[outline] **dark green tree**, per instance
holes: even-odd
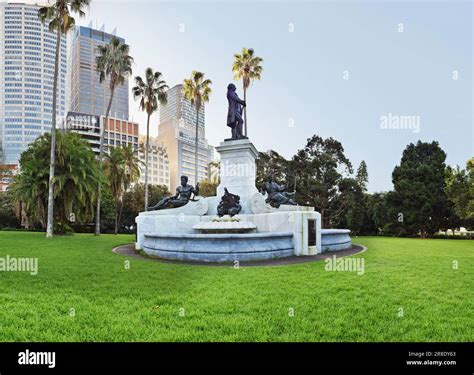
[[[425,143],[418,140],[417,144],[409,144],[404,151],[400,165],[396,166],[392,174],[394,189],[393,193],[388,196],[392,208],[391,212],[392,228],[397,234],[413,236],[420,235],[424,237],[432,235],[441,228],[445,227],[449,214],[448,199],[444,189],[445,185],[446,155],[437,142]]]
[[[19,211],[16,203],[12,193],[7,191],[5,192],[0,191],[0,229],[7,228],[20,228],[20,221],[18,217],[17,211]]]
[[[374,234],[384,234],[386,229],[386,225],[390,222],[389,205],[387,199],[387,193],[374,193],[367,196],[366,206],[366,210],[368,218],[367,227],[367,232]]]
[[[289,161],[275,151],[271,150],[265,152],[259,152],[259,158],[256,162],[256,186],[260,189],[267,180],[268,176],[272,174],[275,180],[279,183],[283,183],[287,184],[293,189],[293,181],[290,181],[290,179],[294,179],[294,175],[289,174]]]
[[[344,178],[344,174],[348,176],[353,172],[351,163],[344,153],[344,149],[341,143],[331,138],[324,139],[316,135],[308,139],[305,148],[298,151],[289,164],[289,170],[293,176],[297,176],[297,193],[296,198],[299,204],[312,206],[322,214],[323,227],[329,227],[338,221],[338,216],[340,216],[337,197],[339,193],[339,186]]]
[[[467,170],[461,169],[457,165],[456,169],[448,166],[446,170],[446,185],[445,190],[451,203],[452,203],[454,211],[456,215],[464,225],[468,225],[472,223],[472,219],[474,219],[474,198],[472,189],[474,173],[469,171],[469,162]]]
[[[353,233],[357,234],[361,234],[364,227],[366,215],[365,196],[361,188],[358,183],[357,179],[353,178],[342,178],[338,186],[339,191],[332,203],[332,222],[333,226],[341,228],[350,228]]]
[[[366,161],[362,160],[357,170],[356,176],[356,180],[359,186],[363,192],[367,192],[368,177],[368,173]]]

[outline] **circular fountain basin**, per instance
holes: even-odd
[[[349,249],[352,247],[352,241],[350,235],[350,229],[321,229],[321,248],[322,252],[329,251],[335,251]]]
[[[164,259],[205,262],[220,262],[253,261],[272,259],[292,256],[294,252],[293,233],[289,232],[273,232],[271,233],[253,233],[235,234],[231,233],[217,234],[190,234],[176,233],[145,235],[143,249],[146,254]]]

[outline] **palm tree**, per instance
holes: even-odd
[[[204,73],[195,71],[193,71],[190,79],[185,79],[183,83],[183,93],[186,99],[189,100],[196,110],[196,125],[195,148],[195,184],[198,184],[198,146],[199,124],[199,116],[201,108],[203,104],[208,102],[211,91],[210,85],[212,84],[212,81],[208,79],[204,79]]]
[[[99,166],[102,168],[103,155],[104,151],[104,146],[105,130],[108,125],[108,120],[114,96],[115,90],[119,85],[123,85],[128,77],[132,72],[132,67],[133,59],[129,54],[129,46],[121,41],[117,37],[112,37],[111,41],[106,45],[98,46],[98,55],[96,58],[96,64],[100,82],[101,84],[109,77],[109,82],[110,96],[108,105],[106,111],[104,125],[101,130],[99,160]],[[100,235],[100,216],[101,194],[101,187],[99,184],[98,189],[96,209],[95,235]]]
[[[88,143],[75,133],[57,131],[57,144],[55,149],[56,171],[54,196],[55,206],[55,226],[63,233],[68,230],[72,212],[76,221],[89,221],[93,216],[97,183],[103,178],[94,155]],[[47,223],[48,184],[49,178],[48,172],[50,165],[48,157],[51,147],[52,137],[50,133],[45,133],[34,141],[20,157],[20,171],[14,180],[11,190],[15,198],[23,203],[26,213],[40,223],[44,227]]]
[[[221,166],[220,161],[211,161],[208,165],[208,182],[218,185],[220,181],[220,177],[219,175]]]
[[[138,149],[134,149],[132,145],[130,144],[122,147],[122,151],[124,162],[125,167],[124,184],[124,190],[128,191],[132,184],[138,181],[140,174],[139,162],[140,163],[138,156]]]
[[[109,183],[111,190],[112,196],[114,197],[115,205],[115,234],[118,234],[119,223],[118,222],[118,213],[121,199],[124,191],[125,174],[125,163],[124,154],[121,147],[117,148],[110,148],[108,153],[105,155],[104,171]]]
[[[66,34],[75,27],[75,19],[70,16],[71,12],[78,13],[80,17],[86,16],[82,9],[90,4],[90,0],[56,0],[54,4],[50,6],[41,7],[38,12],[38,16],[43,24],[48,22],[49,31],[56,33],[55,65],[53,83],[52,123],[51,134],[50,166],[49,171],[47,228],[46,237],[52,237],[54,232],[54,188],[55,166],[56,130],[57,104],[57,93],[61,40],[61,36]]]
[[[243,48],[241,54],[235,54],[232,68],[234,75],[234,79],[238,80],[242,79],[243,83],[244,101],[246,101],[246,96],[247,90],[252,80],[260,80],[263,69],[261,65],[260,65],[263,61],[263,59],[254,55],[254,50],[252,49]],[[244,107],[245,136],[247,136],[247,107]]]
[[[137,149],[134,150],[133,146],[130,144],[126,146],[122,146],[122,152],[125,169],[124,178],[124,183],[123,192],[124,194],[129,191],[133,184],[139,180],[140,174],[140,166],[139,168],[140,161],[138,155],[139,150]],[[122,216],[124,201],[122,196],[119,215],[118,220],[118,226],[120,229],[120,224]]]
[[[135,79],[136,86],[132,88],[133,95],[135,100],[140,99],[139,108],[147,113],[147,125],[145,151],[145,200],[144,198],[145,211],[148,211],[148,165],[149,143],[149,133],[150,119],[153,113],[158,110],[159,104],[163,105],[167,103],[167,92],[168,87],[162,78],[162,74],[158,71],[154,72],[151,68],[147,68],[145,72],[145,80],[138,76]]]

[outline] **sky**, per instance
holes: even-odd
[[[391,175],[408,143],[436,140],[447,154],[447,164],[464,166],[467,160],[474,155],[473,96],[473,4],[469,1],[424,1],[420,2],[354,1],[211,1],[93,0],[85,18],[77,24],[101,28],[104,24],[106,33],[117,28],[117,35],[125,38],[135,62],[133,76],[142,75],[147,67],[160,71],[170,87],[180,83],[195,70],[202,71],[213,82],[211,100],[206,106],[206,135],[210,144],[216,146],[231,134],[226,122],[227,109],[226,86],[233,81],[232,67],[233,55],[240,52],[243,47],[254,48],[256,54],[264,59],[262,79],[253,83],[248,92],[248,136],[260,152],[272,149],[289,158],[305,145],[308,138],[315,134],[325,138],[332,137],[341,142],[355,169],[363,159],[368,165],[370,192],[392,190]],[[146,121],[130,95],[130,112],[144,133]],[[152,135],[157,135],[159,118],[156,114],[152,121]],[[243,97],[241,82],[237,82],[238,94]]]

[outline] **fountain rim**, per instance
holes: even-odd
[[[347,234],[351,232],[351,230],[349,229],[321,229],[321,234],[326,234],[330,235],[331,234]]]
[[[293,236],[293,232],[262,232],[258,233],[211,233],[207,234],[201,233],[174,233],[152,234],[145,234],[145,237],[152,238],[170,238],[193,239],[211,239],[232,238],[236,238],[240,239],[245,238],[267,238],[284,237]]]

